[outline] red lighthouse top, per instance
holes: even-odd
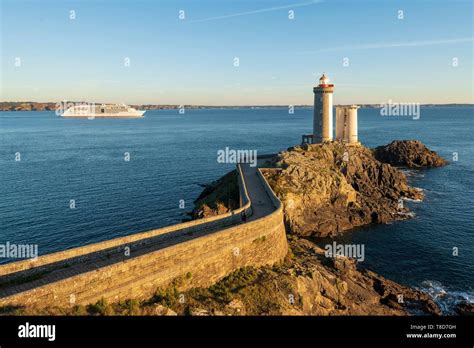
[[[323,73],[319,80],[319,87],[331,87],[335,86],[333,84],[329,84],[329,78]]]

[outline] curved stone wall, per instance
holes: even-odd
[[[94,253],[115,252],[125,244],[134,245],[149,243],[155,238],[169,238],[170,242],[169,246],[96,269],[61,279],[61,272],[58,272],[58,280],[24,291],[16,291],[14,286],[11,294],[0,298],[0,305],[25,305],[41,307],[50,306],[67,306],[93,303],[102,298],[112,302],[130,298],[142,299],[152,296],[157,287],[165,286],[175,279],[182,279],[181,289],[210,285],[233,271],[245,266],[259,266],[273,264],[282,260],[285,256],[288,248],[283,220],[282,205],[259,170],[257,174],[275,208],[270,214],[258,219],[228,227],[241,219],[240,214],[244,209],[249,217],[252,211],[251,204],[241,167],[238,165],[239,185],[244,205],[235,211],[224,215],[185,223],[163,228],[39,257],[35,263],[24,261],[2,266],[0,269],[3,275],[34,272],[34,268],[39,265],[56,267],[62,263],[80,262]],[[202,230],[220,228],[215,232],[175,242],[176,239]]]
[[[168,238],[173,238],[183,234],[187,234],[209,229],[222,228],[232,225],[241,221],[241,215],[242,211],[246,212],[247,216],[251,216],[252,213],[250,201],[246,187],[242,179],[243,175],[240,165],[237,166],[240,197],[243,203],[240,208],[230,212],[216,216],[186,222],[152,230],[112,239],[105,241],[39,256],[36,260],[31,259],[0,265],[0,273],[1,281],[9,279],[4,276],[22,271],[24,276],[29,275],[26,271],[41,266],[51,265],[51,269],[61,267],[65,262],[69,265],[75,263],[82,262],[93,254],[99,253],[104,255],[116,253],[118,251],[122,251],[124,246],[134,248],[145,245],[154,241],[155,237]]]

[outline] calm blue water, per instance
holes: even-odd
[[[312,126],[312,109],[296,109],[295,115],[289,115],[286,109],[215,109],[211,110],[188,110],[181,116],[174,110],[148,111],[144,119],[78,120],[57,118],[53,112],[0,112],[0,243],[37,243],[42,254],[95,242],[180,222],[202,189],[198,184],[206,183],[233,169],[233,165],[216,163],[216,151],[227,147],[238,149],[256,149],[261,153],[276,152],[298,143],[303,133],[310,133]],[[382,117],[376,109],[359,109],[359,138],[368,147],[389,143],[392,139],[418,139],[451,161],[454,152],[458,153],[459,160],[444,168],[411,172],[411,184],[426,190],[425,202],[409,204],[416,214],[416,219],[387,225],[370,226],[344,235],[339,241],[365,244],[366,254],[364,266],[399,282],[439,292],[444,290],[452,294],[474,295],[474,217],[473,210],[474,192],[474,149],[472,145],[473,108],[422,108],[420,120],[407,117]],[[459,248],[459,257],[452,256],[452,247]],[[179,209],[180,199],[186,200],[186,209]],[[130,161],[124,161],[124,152],[130,153]],[[15,161],[16,152],[21,153],[21,161]],[[68,208],[73,198],[76,209]]]

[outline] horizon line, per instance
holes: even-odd
[[[278,107],[300,106],[307,107],[313,107],[313,104],[191,104],[178,104],[156,103],[123,103],[125,105],[138,106],[169,106],[178,107],[182,106],[205,107],[271,107],[269,106]],[[385,104],[389,102],[393,104],[402,103],[425,105],[470,105],[474,106],[474,102],[452,102],[446,103],[424,102],[417,103],[417,102],[396,101],[392,100],[388,100],[384,102],[360,103],[340,103],[334,104],[334,106],[343,105],[378,105]],[[40,101],[42,102],[28,100],[30,101],[0,101],[0,104],[15,103],[24,103],[47,104],[55,104],[63,102],[80,103],[85,103],[85,101],[69,101],[65,100],[49,102],[51,101]],[[122,104],[122,103],[106,102],[91,102],[91,104]]]

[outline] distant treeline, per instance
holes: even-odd
[[[130,106],[140,110],[174,109],[178,109],[182,108],[189,109],[206,109],[210,108],[219,109],[246,108],[256,109],[265,108],[288,108],[290,105],[260,105],[250,106],[252,105],[244,106],[221,106],[199,105],[174,105],[142,104],[140,105],[132,105]],[[56,103],[46,102],[0,102],[0,111],[52,111],[56,110]],[[437,107],[441,106],[446,107],[473,106],[474,104],[459,104],[453,103],[451,104],[420,104],[425,107]],[[362,108],[380,108],[380,104],[358,104]],[[293,105],[294,108],[312,108],[312,105]]]

